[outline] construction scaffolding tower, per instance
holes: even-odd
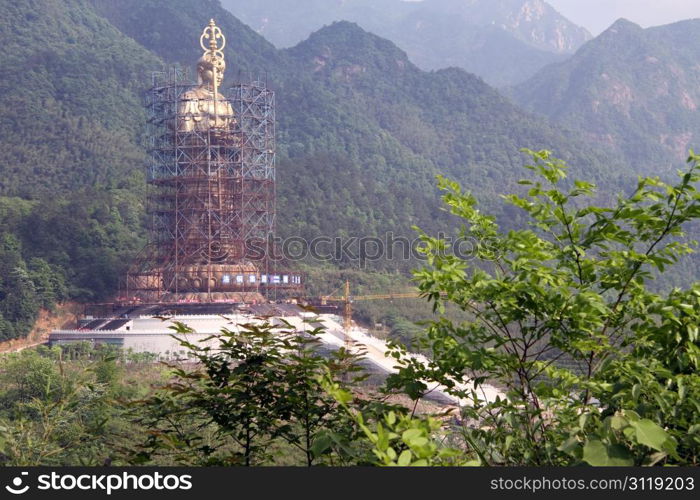
[[[148,116],[150,162],[148,166],[148,209],[152,225],[150,242],[128,274],[124,289],[127,301],[142,300],[165,302],[203,301],[210,302],[223,301],[254,302],[301,294],[304,276],[297,272],[284,271],[285,263],[275,259],[273,238],[275,233],[275,94],[259,81],[234,85],[222,98],[233,108],[234,118],[226,127],[182,127],[184,103],[194,88],[184,72],[172,68],[169,72],[154,73],[151,87],[147,94],[146,105]]]

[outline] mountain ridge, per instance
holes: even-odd
[[[700,66],[696,62],[700,56],[700,46],[686,41],[700,39],[700,20],[689,20],[658,27],[644,29],[625,19],[620,19],[598,37],[584,45],[569,60],[546,67],[531,79],[513,88],[514,99],[525,108],[545,115],[556,123],[582,131],[592,140],[609,145],[649,173],[663,164],[663,170],[670,171],[686,158],[689,149],[700,140],[700,117],[696,111],[700,101]]]
[[[224,0],[223,5],[256,31],[266,37],[278,47],[291,48],[325,25],[342,20],[358,23],[363,29],[390,40],[407,52],[411,61],[427,71],[456,65],[479,75],[491,84],[499,86],[508,85],[527,78],[539,68],[551,62],[560,60],[591,37],[586,30],[571,23],[543,0],[426,0],[422,2],[404,2],[400,0],[347,0],[340,2],[326,2],[318,0],[263,0],[253,3],[242,0]]]
[[[443,211],[434,176],[444,174],[459,182],[480,200],[484,211],[495,214],[507,229],[525,223],[521,211],[502,204],[499,195],[523,188],[516,183],[523,174],[521,147],[548,148],[572,163],[570,176],[598,182],[608,199],[634,174],[613,155],[591,149],[573,133],[562,131],[520,108],[476,76],[456,67],[427,72],[418,69],[396,45],[346,21],[329,25],[292,49],[278,50],[212,0],[123,0],[117,3],[104,0],[36,0],[32,5],[19,3],[0,13],[0,40],[8,49],[0,55],[5,70],[1,99],[15,111],[2,114],[0,145],[7,153],[0,161],[0,244],[5,266],[15,281],[0,282],[0,330],[9,325],[27,325],[31,317],[18,317],[3,288],[21,289],[25,313],[38,303],[31,275],[65,284],[65,297],[92,300],[108,298],[115,290],[117,281],[143,244],[147,219],[144,206],[145,115],[141,98],[149,83],[148,73],[170,64],[190,69],[200,54],[197,41],[202,28],[213,14],[227,37],[227,83],[254,72],[265,73],[277,99],[278,135],[278,235],[301,237],[309,241],[318,236],[357,237],[390,235],[412,239],[415,225],[432,232],[454,228],[454,221]],[[399,277],[417,265],[413,260],[386,260],[362,264],[362,273],[373,270]],[[361,264],[349,258],[323,264],[336,269],[359,268]],[[19,38],[23,52],[16,53],[16,32],[27,27],[34,35]],[[28,18],[26,26],[16,22]]]
[[[267,74],[271,86],[277,91],[281,226],[290,234],[318,235],[334,231],[375,234],[391,229],[409,235],[414,224],[429,226],[440,215],[438,194],[434,186],[434,176],[442,172],[485,193],[486,204],[497,205],[492,194],[516,186],[515,179],[509,179],[508,172],[521,164],[520,146],[553,148],[569,159],[579,158],[581,167],[597,178],[604,178],[603,157],[520,110],[477,77],[458,69],[424,72],[414,66],[397,46],[350,23],[337,23],[319,31],[298,47],[279,51],[212,0],[185,1],[127,0],[117,3],[104,0],[72,1],[75,8],[92,8],[101,17],[152,54],[152,70],[161,70],[165,61],[190,68],[198,57],[198,33],[213,14],[229,39],[226,55],[229,66],[227,81],[235,80],[240,72],[259,70]],[[119,119],[110,125],[131,131],[130,146],[135,158],[144,156],[142,131],[145,120],[138,89],[132,86],[130,97],[121,100],[121,108],[111,116]],[[87,165],[100,159],[101,151],[86,152],[87,167],[62,173],[66,188],[75,184],[75,176],[93,175]],[[127,169],[112,167],[110,183],[121,183],[121,174],[143,176],[134,162]],[[347,190],[347,183],[334,164],[356,173],[356,192]],[[336,72],[318,71],[318,59],[329,46],[338,58],[326,58],[326,70],[333,66]],[[140,89],[147,87],[147,64],[129,75],[132,85],[141,77]],[[5,179],[19,186],[32,166],[13,173],[8,169]],[[297,189],[305,190],[295,178],[316,186],[301,204]],[[23,139],[14,132],[4,138],[10,147],[22,147]],[[339,208],[328,221],[318,217],[325,205]],[[123,71],[120,65],[103,70],[103,77],[110,80],[110,71]],[[7,188],[5,195],[23,194],[14,188]],[[180,47],[184,36],[190,37],[187,48]],[[156,24],[149,17],[157,11],[160,19]],[[59,69],[51,78],[59,81],[63,76]],[[70,164],[70,152],[62,164]],[[329,170],[334,174],[321,179]],[[71,99],[63,105],[74,106]]]

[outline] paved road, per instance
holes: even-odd
[[[361,345],[366,352],[365,358],[385,373],[397,373],[396,360],[387,356],[388,349],[385,341],[369,335],[366,329],[354,327],[349,332],[353,342]],[[336,315],[319,315],[318,318],[325,327],[325,333],[319,338],[326,343],[338,347],[345,345],[345,336],[344,329]],[[470,401],[462,400],[450,395],[441,386],[435,386],[432,392],[435,398],[452,404],[469,405]],[[492,402],[497,397],[503,398],[504,394],[493,386],[483,385],[480,397]],[[298,328],[302,321],[298,318],[285,318]],[[472,388],[472,384],[455,384],[458,388],[467,390]],[[427,358],[417,354],[409,354],[414,358],[427,363]]]

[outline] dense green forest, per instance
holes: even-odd
[[[276,91],[278,108],[278,223],[281,236],[383,236],[387,233],[422,241],[421,260],[301,262],[311,296],[332,293],[350,279],[354,293],[377,293],[417,284],[426,301],[355,304],[356,317],[427,355],[424,362],[412,357],[401,343],[389,343],[399,370],[378,382],[346,348],[323,353],[314,337],[264,323],[220,333],[218,349],[181,340],[187,357],[159,365],[154,355],[85,344],[42,347],[0,356],[0,465],[547,465],[698,465],[700,461],[699,296],[697,261],[687,260],[699,215],[700,157],[693,155],[675,183],[636,176],[660,157],[651,154],[644,166],[625,148],[592,147],[588,135],[562,129],[521,109],[477,77],[459,69],[422,72],[395,45],[345,21],[326,26],[295,47],[278,50],[212,0],[26,0],[0,9],[0,86],[0,320],[0,340],[24,336],[41,311],[65,300],[94,301],[114,297],[119,278],[146,241],[144,113],[141,100],[151,72],[174,64],[191,68],[200,54],[197,42],[203,25],[213,16],[227,37],[228,81],[261,77]],[[474,239],[474,254],[465,257],[446,251],[440,230]],[[458,410],[439,407],[428,399],[435,384],[464,403]],[[610,33],[580,50],[578,58],[617,38]],[[655,149],[658,138],[651,132],[640,136]],[[695,24],[683,24],[679,37],[694,33]]]
[[[125,269],[124,256],[130,255],[143,244],[144,149],[141,145],[145,114],[140,107],[139,92],[143,84],[141,76],[158,61],[94,13],[85,2],[31,2],[7,4],[0,15],[4,50],[0,56],[2,68],[0,134],[3,153],[0,182],[0,266],[0,338],[5,339],[26,334],[31,327],[40,307],[51,308],[55,302],[70,298],[93,300],[113,293],[120,273]]]
[[[212,0],[183,1],[37,0],[13,4],[0,12],[1,37],[7,49],[0,54],[3,115],[0,119],[0,145],[5,153],[0,164],[0,232],[18,258],[10,274],[39,267],[63,285],[57,296],[82,300],[105,300],[114,294],[120,276],[145,242],[147,221],[144,209],[145,114],[140,103],[152,73],[174,63],[191,69],[201,53],[197,42],[203,25],[213,16],[227,37],[227,82],[263,77],[276,92],[278,125],[278,231],[281,237],[378,236],[416,237],[413,225],[435,233],[449,229],[454,218],[440,207],[435,175],[443,174],[465,185],[509,228],[522,225],[522,213],[499,202],[501,193],[520,190],[513,172],[523,163],[519,147],[550,148],[573,165],[572,177],[584,177],[601,185],[599,199],[610,201],[637,175],[620,154],[589,144],[575,132],[563,131],[522,110],[478,78],[462,70],[420,71],[397,46],[345,21],[321,29],[296,47],[280,51]],[[320,267],[309,290],[330,294],[344,279],[337,269],[350,272],[355,289],[379,292],[408,286],[407,272],[418,264],[415,260],[385,259],[361,264],[356,260],[345,258]],[[17,279],[4,276],[0,286],[0,304],[6,324],[17,324],[2,331],[4,339],[26,333],[41,301],[27,299],[27,312],[18,313],[8,299]],[[419,320],[424,310],[407,306],[398,318],[395,306],[368,305],[361,307],[359,317],[373,324]],[[690,263],[665,278],[668,283],[679,283],[694,273]],[[36,289],[43,286],[29,273],[30,284]],[[306,261],[307,269],[316,269],[318,262]]]
[[[459,184],[443,178],[439,183],[445,205],[460,222],[461,231],[480,241],[474,261],[444,252],[444,240],[422,233],[427,263],[414,274],[420,290],[440,314],[412,337],[431,356],[420,360],[393,342],[389,352],[398,368],[386,378],[374,376],[361,361],[363,350],[324,350],[317,337],[323,328],[312,321],[305,330],[260,321],[221,331],[213,343],[188,341],[189,328],[181,323],[172,327],[182,349],[165,363],[154,363],[156,356],[85,342],[30,349],[0,357],[0,465],[40,465],[339,466],[697,466],[700,461],[700,430],[697,425],[700,353],[700,285],[658,294],[648,287],[654,270],[664,271],[692,248],[678,242],[690,222],[700,217],[700,156],[694,156],[674,186],[652,178],[641,178],[633,192],[610,205],[595,204],[595,185],[584,181],[566,184],[567,165],[546,151],[532,152],[527,167],[538,174],[526,195],[511,194],[504,200],[525,213],[530,223],[518,230],[503,230]],[[439,387],[461,405],[439,403],[429,397]],[[451,319],[448,306],[463,313],[459,319]]]

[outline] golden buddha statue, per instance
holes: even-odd
[[[183,94],[178,107],[178,132],[190,132],[194,131],[203,132],[211,131],[222,132],[230,131],[235,122],[234,111],[228,99],[218,91],[222,83],[226,66],[223,53],[225,39],[221,32],[212,19],[200,39],[200,44],[205,52],[198,62],[197,67],[199,86]],[[209,47],[205,46],[204,39],[209,38]],[[222,44],[219,48],[217,39],[222,39]]]

